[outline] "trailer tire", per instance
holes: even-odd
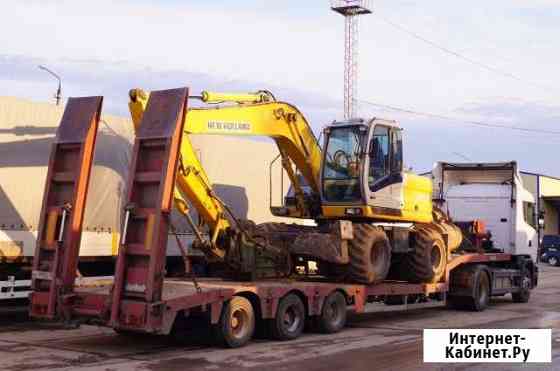
[[[300,336],[304,328],[306,316],[305,307],[301,299],[297,295],[292,293],[282,298],[279,303],[277,308],[276,315],[269,323],[270,327],[270,333],[275,340],[293,340]]]
[[[345,327],[347,316],[347,310],[346,299],[342,293],[338,291],[334,291],[325,298],[322,308],[321,313],[317,318],[317,324],[320,332],[327,334],[339,332],[343,328]]]
[[[404,269],[401,271],[406,272],[404,277],[408,282],[417,283],[430,282],[432,283],[439,282],[445,274],[447,263],[447,253],[444,241],[439,233],[428,226],[415,225],[415,242],[413,247],[413,251],[405,256],[401,265]]]
[[[383,229],[371,225],[366,223],[353,223],[353,230],[354,237],[349,243],[350,273],[351,279],[356,282],[367,284],[378,283],[386,278],[390,267],[391,257],[391,247],[388,239]]]
[[[253,336],[255,329],[255,315],[253,307],[250,301],[244,297],[240,296],[234,296],[223,306],[219,321],[214,328],[216,338],[219,344],[231,348],[237,348],[243,346],[250,341]]]
[[[473,311],[482,311],[486,309],[489,303],[490,299],[490,279],[485,269],[480,266],[475,266],[472,272],[473,276],[473,296],[469,297],[466,297],[466,309]]]

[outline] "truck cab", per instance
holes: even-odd
[[[456,222],[466,222],[474,220],[480,220],[484,222],[486,229],[491,235],[491,239],[495,248],[514,255],[530,255],[535,262],[538,252],[538,240],[536,226],[536,217],[535,198],[523,185],[518,170],[516,162],[498,163],[451,163],[437,162],[431,174],[434,181],[434,201]]]

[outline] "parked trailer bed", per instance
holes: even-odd
[[[445,303],[446,298],[453,307],[461,306],[465,309],[484,310],[488,304],[490,297],[512,292],[514,301],[527,302],[529,290],[536,285],[538,273],[535,266],[528,260],[506,254],[465,254],[454,256],[449,263],[445,282],[416,284],[392,281],[371,285],[323,282],[319,280],[303,279],[268,280],[245,282],[214,279],[199,279],[196,284],[190,279],[167,279],[163,281],[162,300],[157,303],[140,303],[123,299],[117,322],[111,322],[111,285],[92,287],[76,287],[74,292],[61,298],[67,318],[82,323],[91,323],[114,328],[118,332],[131,332],[151,334],[188,336],[186,323],[191,319],[200,322],[203,318],[217,333],[221,343],[231,347],[245,344],[258,326],[266,326],[273,329],[270,334],[277,339],[293,339],[301,334],[305,321],[312,319],[324,332],[335,332],[344,327],[347,310],[357,313],[365,312],[367,302],[380,301],[389,304],[407,303],[405,298],[416,297],[431,298]],[[474,272],[463,287],[455,283],[457,274],[464,272]],[[41,308],[35,307],[31,312],[40,312]],[[487,279],[482,279],[475,274],[486,275]],[[391,302],[389,298],[402,298]],[[512,268],[520,264],[518,269]],[[338,298],[344,299],[341,303]]]

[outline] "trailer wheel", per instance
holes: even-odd
[[[347,311],[346,299],[343,294],[337,291],[335,291],[328,295],[323,304],[321,313],[317,318],[317,323],[319,330],[323,333],[335,333],[340,331],[346,325]]]
[[[366,284],[378,283],[386,278],[389,270],[391,258],[391,249],[388,238],[382,229],[365,223],[353,223],[354,236],[349,245],[350,269],[350,273],[352,280]]]
[[[240,296],[235,296],[224,305],[218,324],[215,325],[215,331],[216,337],[219,343],[227,347],[234,348],[240,347],[246,344],[252,338],[255,328],[255,316],[253,307],[249,300]]]
[[[275,318],[270,321],[270,329],[272,337],[277,340],[291,340],[300,336],[303,331],[305,323],[305,308],[301,299],[295,294],[289,294],[281,299],[277,309]]]
[[[466,297],[466,308],[473,311],[481,311],[485,310],[489,303],[490,299],[490,280],[488,275],[485,270],[478,266],[472,271],[473,277],[473,297]]]

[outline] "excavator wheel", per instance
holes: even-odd
[[[445,273],[448,258],[445,244],[440,234],[434,229],[429,226],[415,225],[416,236],[413,251],[406,256],[402,263],[403,270],[407,281],[416,283],[425,282],[439,282]]]
[[[350,241],[349,248],[350,265],[349,269],[351,279],[356,282],[367,284],[377,283],[385,279],[389,271],[391,256],[391,248],[387,237],[383,229],[365,223],[361,224],[357,223],[353,225],[354,238]]]

